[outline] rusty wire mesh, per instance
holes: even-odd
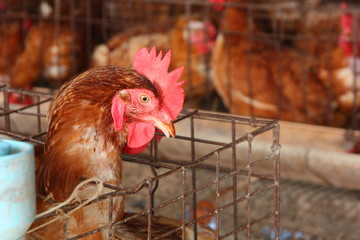
[[[307,123],[341,127],[354,130],[358,128],[358,84],[356,80],[358,66],[353,61],[353,66],[346,65],[347,57],[340,51],[339,39],[342,29],[340,25],[342,15],[351,12],[355,31],[359,23],[359,6],[356,1],[348,0],[349,6],[347,10],[340,8],[340,1],[325,0],[317,1],[307,0],[303,3],[299,0],[284,1],[280,0],[264,1],[231,0],[220,6],[208,0],[198,0],[182,1],[140,0],[42,1],[17,0],[1,2],[0,16],[2,45],[1,49],[2,59],[0,63],[0,81],[5,82],[17,77],[13,73],[22,68],[20,64],[15,64],[28,45],[33,46],[32,56],[38,59],[33,69],[41,68],[30,84],[44,86],[57,87],[72,76],[94,65],[95,50],[102,44],[107,46],[110,52],[122,51],[127,48],[120,60],[113,55],[107,57],[107,63],[131,66],[132,48],[142,46],[150,47],[156,45],[164,51],[172,49],[177,56],[173,68],[186,65],[184,76],[188,105],[197,108],[219,111],[229,111],[237,114],[271,118]],[[198,55],[194,49],[198,47],[192,38],[192,33],[199,30],[200,22],[205,24],[202,42],[211,49]],[[219,35],[226,39],[222,49],[223,55],[217,57],[212,46],[219,47]],[[348,43],[357,51],[357,33],[353,32]],[[37,27],[39,36],[38,42],[32,38]],[[235,12],[236,17],[232,19],[229,12]],[[16,87],[28,86],[17,82]],[[205,26],[210,22],[215,29]],[[348,78],[341,79],[345,71]],[[212,32],[216,30],[217,40]]]
[[[355,0],[349,0],[350,7],[347,11],[340,8],[340,1],[324,0],[316,1],[284,0],[226,1],[224,10],[231,9],[246,13],[243,19],[247,28],[237,30],[223,24],[225,12],[216,10],[208,0],[83,0],[78,1],[64,0],[34,1],[28,0],[0,1],[0,25],[10,27],[15,22],[20,24],[20,40],[14,40],[12,35],[1,28],[0,37],[1,42],[0,77],[1,82],[9,82],[15,70],[11,70],[17,55],[25,48],[29,31],[35,26],[39,26],[41,35],[46,31],[55,38],[55,43],[47,43],[41,36],[34,55],[40,55],[38,64],[42,69],[34,81],[33,85],[56,88],[65,80],[59,77],[54,80],[50,76],[61,75],[62,66],[68,66],[67,79],[91,66],[94,50],[100,43],[115,48],[113,36],[121,32],[130,44],[130,38],[141,35],[145,39],[144,46],[157,45],[157,34],[164,33],[171,49],[176,46],[170,31],[180,29],[184,38],[189,38],[192,29],[189,25],[183,29],[176,25],[178,16],[184,16],[189,20],[211,21],[217,30],[217,35],[222,34],[229,38],[225,45],[225,57],[217,64],[212,64],[212,51],[200,56],[192,54],[193,44],[189,39],[173,52],[174,56],[184,53],[184,58],[180,58],[181,65],[185,65],[184,79],[186,83],[187,106],[201,109],[232,112],[238,114],[282,119],[307,123],[347,128],[352,139],[355,129],[359,129],[359,121],[357,67],[344,65],[350,80],[346,90],[350,100],[346,106],[340,104],[343,88],[337,85],[337,74],[342,72],[335,66],[345,58],[335,58],[333,53],[338,51],[340,16],[346,12],[351,13],[355,26],[359,25],[359,3]],[[283,205],[282,225],[293,232],[300,230],[310,235],[301,235],[294,239],[356,239],[357,218],[348,212],[357,213],[357,193],[328,188],[326,192],[320,187],[289,183],[282,193]],[[25,90],[23,85],[21,90],[2,88],[2,92],[13,91],[32,96],[36,102],[35,106],[13,111],[6,110],[1,116],[3,127],[0,132],[15,138],[41,144],[45,136],[45,124],[46,106],[53,94]],[[144,158],[124,156],[124,160],[129,160],[129,167],[144,166],[141,170],[153,178],[153,171],[148,169],[148,165],[161,168],[164,174],[188,163],[163,153],[162,144],[169,143],[165,138],[161,143],[152,145],[151,150]],[[201,159],[193,149],[206,145],[213,146],[209,153],[233,141],[231,137],[224,141],[211,141],[214,136],[210,130],[208,134],[199,138],[189,133],[174,140],[187,143],[184,148],[189,149],[185,159]],[[296,200],[304,198],[312,204],[310,209],[321,209],[322,203],[317,200],[329,197],[331,206],[336,206],[336,210],[324,209],[316,217],[309,220],[312,211],[304,211],[302,203],[296,204]],[[149,195],[140,192],[129,196],[128,208],[140,213],[148,209],[147,202],[143,202]],[[259,96],[269,95],[273,105],[269,114],[256,108],[259,86],[266,86]],[[214,66],[224,66],[223,96],[214,84]],[[252,213],[257,213],[256,208],[273,209],[272,190],[270,195],[264,195],[262,205],[255,201]],[[234,225],[245,226],[244,217],[236,221],[234,216],[228,229],[220,222],[220,234],[232,233]],[[236,93],[232,92],[238,82],[244,83],[243,95],[249,99],[243,103],[235,101]],[[195,175],[199,178],[210,167],[202,163],[197,163],[197,170],[187,169],[187,177]],[[253,238],[270,239],[273,231],[262,227],[251,233]],[[46,44],[66,48],[65,52],[55,52],[54,63],[43,56],[54,54],[46,48]],[[163,183],[176,173],[160,177],[157,192],[174,190]],[[241,54],[230,54],[240,41],[244,41],[248,48]],[[74,39],[62,46],[62,29],[67,29]],[[208,118],[200,112],[192,115],[183,115],[184,119],[179,124],[188,121],[194,116],[195,122],[202,118]],[[38,9],[42,2],[47,2],[53,11],[48,16]],[[349,42],[356,53],[358,39],[356,30]],[[330,228],[325,216],[337,221],[342,228]],[[188,211],[194,211],[194,203],[186,203],[185,219],[190,220]],[[348,208],[336,203],[337,196],[343,196]],[[246,238],[249,227],[239,232],[239,239]],[[170,199],[157,200],[154,193],[153,207]],[[220,115],[216,122],[229,125],[221,119],[226,117]],[[20,49],[6,45],[13,40]],[[15,121],[17,115],[25,119],[25,123]],[[220,173],[226,175],[230,168],[221,168]],[[57,74],[49,75],[45,69],[52,69]],[[198,193],[191,200],[203,200]],[[139,183],[129,178],[129,186]],[[252,68],[257,68],[261,74],[255,75]],[[4,109],[10,106],[5,96]],[[220,160],[232,159],[231,153]],[[212,169],[216,171],[216,161],[212,161]],[[72,64],[66,65],[61,62],[65,59]],[[234,72],[241,72],[240,76],[232,76]],[[244,58],[240,61],[235,58],[240,55]],[[240,169],[247,165],[240,162]],[[150,188],[145,182],[142,188]],[[261,178],[256,172],[251,172],[255,176]],[[184,218],[180,212],[177,219]],[[190,189],[198,185],[191,183]],[[201,70],[201,75],[193,69]],[[176,172],[182,180],[181,172]],[[189,227],[197,225],[190,222]],[[53,25],[49,29],[46,24]],[[258,59],[264,59],[259,64]],[[239,71],[241,65],[245,68]],[[129,64],[124,60],[122,64]]]
[[[111,234],[115,238],[121,239],[122,229],[127,228],[131,229],[139,224],[143,227],[142,232],[144,239],[188,239],[187,231],[193,231],[195,235],[200,234],[193,230],[206,226],[211,222],[216,239],[256,239],[255,236],[261,235],[261,229],[266,225],[278,234],[279,222],[279,127],[276,121],[259,120],[195,111],[184,111],[176,121],[175,127],[184,124],[190,124],[186,131],[180,131],[175,139],[165,139],[159,142],[154,140],[147,154],[139,155],[123,155],[122,159],[126,162],[123,169],[124,174],[123,187],[104,184],[111,191],[93,200],[90,204],[100,201],[110,201],[119,196],[127,195],[126,208],[127,214],[118,222],[111,222],[107,225],[76,237],[66,238],[66,230],[64,232],[64,239],[77,239],[96,232],[112,228]],[[31,91],[21,91],[2,86],[1,90],[3,101],[0,114],[1,134],[16,139],[42,145],[46,134],[46,113],[47,107],[52,98],[52,93],[39,93]],[[227,140],[221,141],[214,138],[203,138],[197,130],[197,125],[212,122],[220,125],[227,136]],[[35,103],[25,107],[8,103],[8,96],[13,93],[20,94],[20,97],[31,96]],[[173,156],[171,149],[167,149],[168,144],[175,144],[190,157],[185,160],[177,160],[176,155],[169,159],[158,155],[163,151]],[[252,155],[252,147],[263,134],[267,139],[266,154],[260,157]],[[261,199],[266,193],[273,195],[268,208],[256,209],[254,202]],[[273,174],[263,174],[256,170],[256,166],[272,161],[273,169]],[[176,224],[165,224],[156,220],[159,216],[173,219]],[[205,211],[197,211],[202,207],[199,203],[205,200],[209,202],[212,208]],[[254,187],[256,182],[263,179],[270,180],[261,187]],[[198,149],[205,147],[211,150],[206,154],[199,154]],[[77,205],[63,207],[65,212]],[[64,230],[67,222],[64,221]]]
[[[169,44],[163,51],[175,47],[177,35],[171,35],[171,30],[178,30],[184,41],[174,52],[181,60],[178,64],[186,66],[183,78],[186,82],[187,106],[194,108],[219,111],[229,111],[236,114],[340,127],[349,129],[349,138],[354,139],[354,130],[358,128],[359,117],[358,105],[359,101],[357,74],[357,65],[346,67],[346,57],[342,56],[336,59],[333,55],[339,50],[340,20],[342,14],[351,13],[356,29],[359,15],[359,5],[355,0],[342,1],[350,3],[348,11],[340,8],[340,1],[324,0],[318,1],[306,0],[303,5],[301,0],[284,1],[280,0],[265,1],[261,0],[252,1],[238,0],[227,1],[224,5],[224,9],[234,10],[245,13],[239,24],[247,25],[244,29],[234,29],[224,24],[226,12],[215,10],[217,5],[205,0],[181,1],[139,0],[43,1],[33,1],[25,0],[9,1],[3,0],[0,7],[1,41],[0,82],[10,82],[17,74],[26,70],[12,67],[27,45],[31,46],[38,62],[32,62],[30,71],[41,68],[36,78],[32,79],[28,85],[24,84],[20,88],[27,88],[31,84],[55,88],[76,74],[92,66],[95,48],[104,43],[112,51],[118,50],[118,43],[124,41],[130,49],[137,36],[145,39],[139,46],[163,45],[156,41],[158,34],[165,34]],[[215,64],[211,50],[200,56],[192,53],[195,44],[189,39],[193,30],[190,24],[193,20],[212,23],[216,29],[217,36],[221,35],[229,38],[224,45],[225,58]],[[32,46],[32,38],[28,37],[33,28],[39,28],[39,42]],[[238,42],[245,41],[247,48],[240,54],[231,54],[232,49],[237,47]],[[358,39],[354,31],[349,42],[356,51]],[[223,86],[215,83],[217,72],[226,77],[220,81]],[[185,17],[189,24],[184,26],[177,24],[180,17]],[[131,59],[122,59],[120,65],[131,67]],[[338,74],[346,75],[342,83],[349,86],[338,85]],[[219,41],[205,37],[204,41],[212,44]],[[223,72],[213,67],[219,65],[224,66]],[[245,89],[239,89],[235,83],[241,83]],[[255,75],[253,68],[257,69],[260,75]],[[52,9],[48,15],[43,9]],[[269,109],[262,110],[260,106],[268,106]],[[345,66],[338,69],[339,62]],[[109,59],[120,60],[107,55]],[[236,101],[236,97],[244,100]],[[53,56],[50,60],[46,55]],[[240,55],[241,59],[235,59]]]

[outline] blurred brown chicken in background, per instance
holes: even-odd
[[[11,77],[10,86],[18,88],[23,88],[31,85],[41,77],[46,78],[52,86],[58,87],[73,74],[84,66],[84,44],[81,44],[82,40],[82,36],[80,32],[71,32],[69,25],[62,25],[57,27],[55,24],[47,23],[35,25],[31,28],[26,38],[24,51],[20,55],[15,62],[11,70]]]
[[[338,45],[338,38],[344,26],[340,24],[341,9],[330,15],[326,9],[327,5],[320,5],[320,1],[308,1],[305,7],[309,8],[305,15],[301,15],[301,10],[300,6],[288,9],[281,13],[267,12],[267,24],[272,20],[280,21],[282,15],[285,23],[278,22],[269,29],[264,28],[265,19],[256,19],[256,13],[250,16],[245,8],[228,7],[224,10],[222,22],[223,33],[219,35],[214,48],[212,59],[213,80],[216,89],[231,112],[244,115],[253,115],[258,117],[277,118],[284,120],[324,125],[343,126],[347,123],[354,98],[348,95],[352,93],[352,86],[355,78],[353,72],[349,67],[348,60],[344,50]],[[303,25],[286,25],[286,21],[289,16],[301,21]],[[230,2],[243,3],[248,2],[247,0],[231,0]],[[290,39],[282,39],[290,34],[296,37]]]
[[[278,117],[285,120],[305,122],[305,114],[304,105],[309,106],[308,110],[309,122],[318,123],[322,121],[321,116],[326,110],[326,105],[317,100],[324,92],[318,81],[308,81],[306,100],[301,95],[301,78],[310,78],[309,65],[309,61],[298,52],[288,48],[277,49],[272,39],[265,38],[264,32],[261,28],[255,21],[250,19],[245,9],[233,8],[227,8],[224,13],[222,21],[222,27],[224,32],[236,32],[241,34],[221,34],[217,39],[212,58],[213,81],[226,106],[234,113],[245,115],[251,115],[270,118]]]
[[[87,65],[85,53],[86,49],[91,47],[92,41],[85,42],[85,31],[91,31],[85,28],[85,23],[75,22],[75,18],[89,16],[96,18],[101,17],[102,4],[100,0],[93,0],[88,2],[84,0],[79,1],[59,2],[55,1],[39,0],[32,1],[28,3],[18,0],[11,0],[7,1],[0,1],[0,11],[13,14],[20,14],[26,16],[20,21],[16,22],[6,21],[1,25],[0,30],[2,47],[0,54],[0,82],[8,83],[11,87],[20,88],[31,88],[36,82],[47,87],[58,87],[73,75],[83,70]],[[74,19],[72,23],[61,23],[53,20],[60,16],[66,17]],[[39,17],[34,19],[34,15]]]
[[[216,34],[214,26],[210,22],[198,20],[197,18],[191,19],[182,16],[177,18],[172,29],[168,31],[160,28],[154,29],[149,34],[149,29],[143,26],[137,26],[119,33],[115,35],[105,44],[98,45],[93,52],[91,66],[98,66],[113,65],[126,67],[130,67],[133,55],[140,48],[144,46],[149,47],[153,45],[164,52],[170,49],[177,53],[173,57],[173,61],[171,62],[170,69],[174,69],[185,65],[185,72],[181,79],[185,81],[184,89],[187,97],[191,99],[195,104],[201,101],[203,97],[210,93],[212,88],[208,82],[207,69],[206,70],[208,54],[212,48]]]
[[[9,83],[11,78],[9,70],[14,64],[22,49],[23,38],[23,34],[20,22],[12,22],[0,25],[0,83]]]

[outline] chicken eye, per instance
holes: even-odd
[[[142,103],[146,103],[149,102],[150,99],[147,95],[143,94],[140,96],[140,100]]]

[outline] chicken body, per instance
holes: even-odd
[[[81,182],[81,178],[99,177],[105,183],[121,186],[122,168],[120,153],[125,146],[134,147],[139,147],[151,140],[155,131],[155,126],[162,130],[167,136],[174,135],[174,129],[171,122],[172,117],[163,107],[163,97],[159,89],[147,78],[133,70],[129,70],[112,66],[91,69],[65,84],[58,92],[50,106],[48,133],[45,148],[45,155],[37,171],[37,192],[45,196],[51,193],[56,202],[61,202],[67,199],[76,186]],[[84,207],[70,215],[67,225],[67,236],[72,237],[96,229],[109,223],[109,201],[103,201]],[[59,221],[39,230],[36,234],[45,239],[62,239],[63,222]],[[114,206],[112,216],[114,221],[120,219],[124,210],[124,200],[121,196],[114,200]],[[87,199],[94,194],[95,186],[88,186],[80,198]],[[83,239],[107,239],[107,230],[89,236]],[[51,204],[38,200],[38,212],[48,209]]]
[[[327,10],[310,11],[304,16],[302,29],[296,28],[299,38],[288,44],[261,37],[268,35],[263,28],[261,21],[251,18],[246,8],[234,7],[229,7],[224,10],[221,26],[224,32],[218,36],[213,52],[211,61],[214,86],[230,111],[234,113],[259,117],[278,118],[283,120],[315,124],[330,125],[340,127],[345,126],[354,99],[351,87],[354,83],[355,77],[348,65],[345,52],[337,44],[337,32],[333,33],[335,28],[340,33],[339,25],[340,13],[329,16]],[[232,2],[250,3],[248,0],[228,0]],[[315,42],[307,39],[320,39]],[[330,39],[325,42],[321,39]]]
[[[83,68],[82,62],[84,58],[83,51],[83,44],[79,44],[82,40],[81,33],[77,34],[73,33],[68,25],[62,25],[57,27],[55,24],[47,23],[32,26],[27,35],[25,42],[25,48],[16,60],[11,69],[11,75],[10,86],[18,88],[29,87],[42,76],[50,82],[50,85],[58,87],[75,72]]]
[[[185,227],[184,232],[184,237],[181,229],[174,232],[174,228],[178,228],[182,225],[180,221],[175,219],[162,216],[152,216],[151,221],[152,221],[151,228],[151,238],[158,238],[162,236],[160,239],[165,240],[179,240],[183,239],[190,240],[195,240],[194,230],[193,226],[189,226]],[[147,230],[148,224],[148,218],[146,215],[142,215],[133,219],[131,219],[123,224],[116,227],[115,237],[120,240],[144,240],[148,239],[148,234]],[[197,240],[212,240],[217,238],[215,231],[207,227],[204,227],[198,224],[197,229]],[[134,214],[125,213],[124,218],[132,217]],[[171,231],[173,232],[168,235],[165,234]]]
[[[325,94],[319,81],[308,81],[306,100],[302,94],[302,84],[301,80],[302,74],[309,74],[307,60],[300,53],[287,49],[282,49],[280,53],[271,42],[261,41],[254,37],[249,38],[247,34],[256,34],[262,31],[255,22],[250,22],[247,14],[244,9],[234,8],[230,7],[225,10],[223,17],[222,24],[224,31],[236,32],[240,34],[220,34],[217,39],[213,52],[211,63],[213,71],[213,81],[216,89],[222,98],[226,106],[233,112],[238,114],[272,118],[277,117],[284,120],[299,121],[306,122],[306,112],[305,108],[307,107],[309,117],[308,122],[319,123],[322,121],[321,116],[326,110],[326,104],[316,99],[321,94]],[[309,78],[310,76],[303,75]]]
[[[329,41],[310,41],[306,42],[298,40],[295,45],[302,51],[307,52],[309,56],[317,60],[317,65],[314,67],[318,72],[317,76],[328,91],[328,96],[332,96],[333,104],[335,112],[335,126],[345,126],[344,122],[349,121],[352,109],[356,106],[360,106],[360,99],[358,92],[360,84],[359,72],[360,66],[360,59],[358,55],[359,43],[359,37],[355,35],[357,31],[354,27],[353,20],[358,21],[360,16],[354,16],[349,12],[347,12],[347,4],[343,2],[341,10],[340,6],[330,17],[327,10],[309,12],[306,16],[302,32],[306,39],[329,39]]]
[[[22,50],[22,43],[23,37],[22,30],[21,26],[19,22],[13,22],[7,25],[3,24],[0,25],[0,35],[1,33],[0,42],[0,81],[2,84],[10,82],[11,78],[9,68],[10,70]]]

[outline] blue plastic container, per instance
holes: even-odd
[[[23,142],[10,140],[0,139],[0,239],[5,240],[9,240],[22,239],[34,219],[36,212],[35,173],[34,168],[34,150],[33,145]]]

